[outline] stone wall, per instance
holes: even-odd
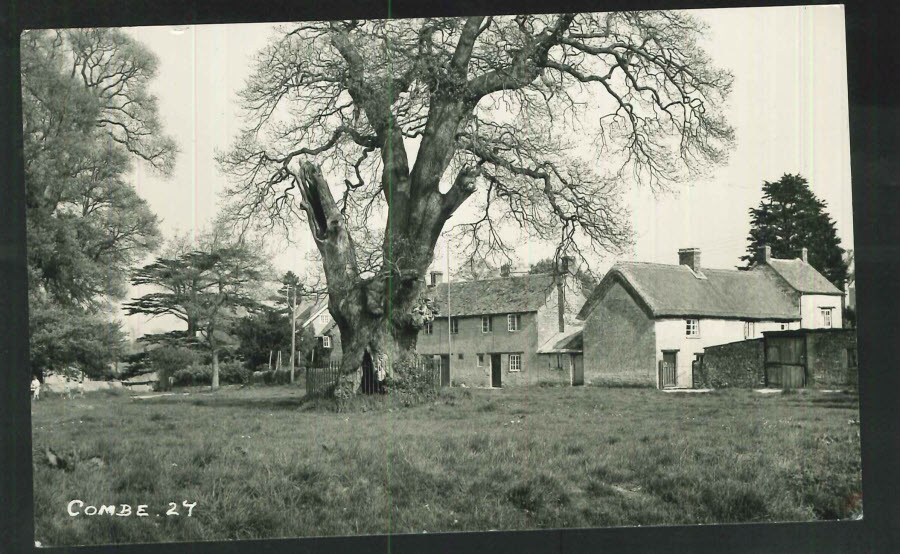
[[[753,339],[706,347],[704,351],[702,363],[695,366],[694,380],[693,384],[694,388],[721,388],[725,387],[756,388],[765,386],[765,377],[763,339]]]
[[[852,386],[857,384],[858,373],[852,358],[855,357],[857,338],[855,329],[842,329],[826,330],[809,331],[806,335],[807,361],[807,387],[826,388]]]

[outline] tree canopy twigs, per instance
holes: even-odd
[[[461,256],[509,256],[522,236],[553,243],[558,256],[618,251],[630,243],[631,233],[621,197],[625,184],[639,183],[659,192],[724,159],[734,135],[720,112],[733,81],[730,72],[715,68],[698,43],[706,26],[684,11],[604,13],[316,22],[284,26],[256,59],[255,70],[241,96],[246,126],[231,148],[219,157],[223,168],[232,178],[228,193],[233,218],[269,229],[292,229],[297,222],[306,222],[321,256],[330,295],[330,308],[343,334],[363,334],[371,346],[347,344],[353,357],[379,342],[380,331],[360,331],[363,312],[373,317],[372,326],[389,312],[391,334],[408,348],[423,318],[416,316],[422,277],[433,258],[434,247],[449,221]]]

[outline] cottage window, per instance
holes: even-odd
[[[491,316],[482,316],[481,323],[482,333],[492,333],[492,320]]]
[[[463,360],[464,358],[464,354],[462,353],[458,353],[458,358],[459,360]]]
[[[699,320],[695,319],[686,319],[686,337],[699,337]]]
[[[456,318],[451,318],[450,321],[450,333],[453,334],[458,334],[459,332],[459,320]]]
[[[508,324],[508,331],[512,332],[520,330],[521,326],[521,320],[519,314],[510,314],[507,316]]]
[[[325,335],[323,336],[322,337],[322,342],[323,348],[331,348],[331,337],[326,335]]]
[[[329,313],[325,312],[324,311],[321,315],[320,313],[319,319],[321,323],[328,323],[329,319]]]
[[[780,329],[783,330],[787,330],[788,328],[788,324],[786,323],[781,323],[780,325]]]
[[[755,335],[755,322],[751,321],[744,321],[744,339],[752,339]]]
[[[522,367],[522,362],[520,354],[509,354],[509,372],[517,372],[521,371]]]
[[[429,321],[424,323],[423,330],[424,334],[428,335],[432,335],[433,333],[433,323]]]
[[[821,311],[824,328],[832,328],[832,308],[822,308]]]
[[[477,357],[477,367],[483,367],[484,363],[484,354],[478,354]]]

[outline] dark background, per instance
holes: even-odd
[[[864,521],[744,525],[493,532],[337,538],[53,548],[53,552],[187,552],[428,552],[788,552],[900,552],[900,512],[896,498],[898,491],[898,376],[898,284],[900,273],[900,248],[896,236],[900,189],[897,185],[900,114],[895,85],[898,73],[895,55],[900,7],[883,3],[854,1],[846,4],[850,129],[859,343],[862,456],[865,515]],[[413,0],[366,2],[346,0],[291,2],[284,0],[223,0],[202,2],[121,0],[49,1],[9,0],[0,9],[0,163],[3,179],[0,203],[0,462],[0,553],[33,550],[31,435],[27,337],[24,200],[21,151],[21,109],[19,95],[18,34],[24,28],[84,27],[226,23],[305,20],[487,14],[794,5],[798,2],[654,0],[556,1],[510,0],[488,2],[469,0],[417,2]],[[762,44],[777,64],[777,49],[794,46],[794,37],[784,37],[784,44]],[[835,87],[846,86],[837,76]]]

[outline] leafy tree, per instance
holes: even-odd
[[[38,372],[48,364],[79,364],[92,369],[110,355],[54,346],[50,328],[76,330],[83,345],[115,344],[98,314],[109,305],[107,300],[121,298],[126,291],[128,269],[159,244],[158,219],[126,180],[136,158],[167,175],[173,166],[176,148],[162,132],[155,99],[147,89],[156,72],[156,59],[148,50],[117,29],[76,29],[51,31],[29,30],[21,35],[21,70],[26,203],[30,313],[39,319],[32,323],[32,369]],[[58,310],[56,317],[44,318],[42,314]]]
[[[249,124],[220,162],[232,178],[232,215],[237,221],[289,228],[303,220],[316,240],[328,286],[329,309],[340,330],[344,352],[339,397],[359,391],[358,368],[375,366],[390,372],[389,360],[411,359],[420,327],[433,316],[423,297],[423,278],[441,233],[451,216],[460,215],[454,234],[465,255],[508,251],[526,231],[533,239],[559,243],[559,252],[580,252],[579,245],[595,250],[620,249],[631,237],[620,201],[620,183],[629,178],[658,189],[685,178],[705,165],[720,162],[734,137],[717,109],[730,90],[731,75],[714,67],[697,42],[705,25],[683,12],[623,12],[402,20],[310,22],[290,26],[261,52],[242,98]],[[414,163],[407,153],[415,146]]]
[[[741,257],[748,268],[762,261],[761,247],[770,246],[773,258],[798,258],[804,246],[808,251],[808,262],[825,276],[833,284],[843,291],[848,275],[848,266],[834,222],[826,211],[826,203],[815,196],[804,177],[797,175],[785,174],[776,182],[764,182],[762,199],[758,207],[750,209],[751,227],[748,239],[747,254]]]
[[[107,320],[102,314],[87,312],[76,306],[63,306],[38,297],[32,291],[29,301],[29,331],[31,372],[42,380],[44,371],[63,371],[75,366],[89,377],[95,379],[110,377],[110,366],[122,353],[126,344],[126,338],[120,322]]]
[[[182,347],[163,346],[152,350],[148,354],[150,365],[157,371],[158,379],[158,386],[159,390],[170,390],[170,377],[177,371],[184,369],[197,361],[197,356],[192,350]]]
[[[252,245],[239,238],[235,239],[227,235],[223,227],[216,225],[200,241],[197,249],[182,254],[173,259],[160,258],[135,272],[132,285],[153,285],[159,291],[150,293],[123,305],[127,315],[142,314],[153,316],[170,315],[186,322],[186,330],[142,337],[146,341],[164,343],[170,345],[196,345],[206,349],[211,356],[213,369],[212,384],[214,389],[219,387],[219,357],[223,350],[236,345],[230,337],[233,322],[241,316],[240,311],[255,308],[260,303],[256,296],[262,280],[264,262],[259,254],[258,245]]]

